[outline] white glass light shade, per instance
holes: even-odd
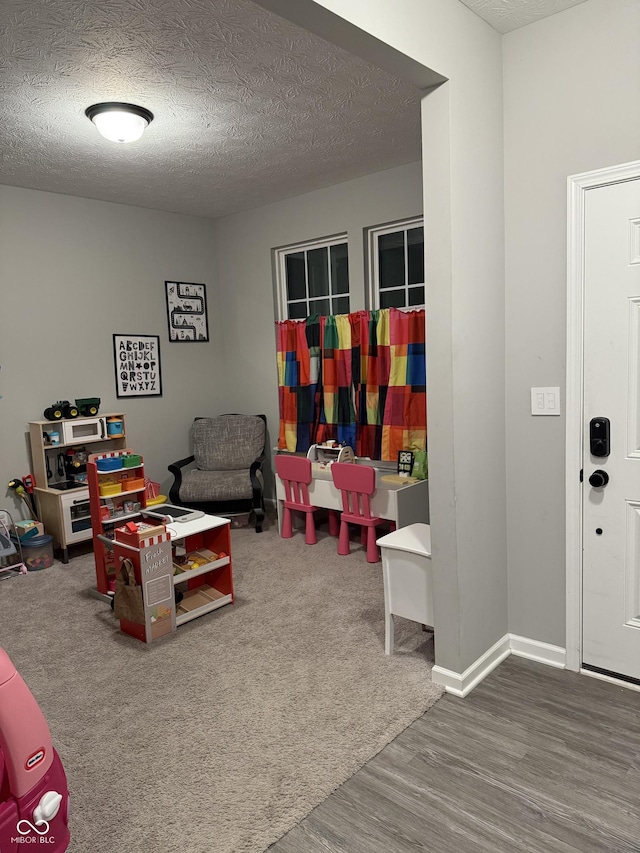
[[[133,142],[141,137],[145,129],[153,118],[153,114],[144,108],[128,104],[111,102],[113,103],[97,104],[87,109],[86,114],[96,126],[102,136],[111,141],[121,143]]]

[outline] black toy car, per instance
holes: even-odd
[[[75,418],[79,416],[79,411],[76,405],[72,404],[67,400],[59,401],[44,410],[44,416],[47,420],[54,421],[64,418]]]

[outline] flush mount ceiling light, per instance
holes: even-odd
[[[122,143],[132,142],[140,138],[148,125],[153,119],[153,114],[145,108],[131,104],[118,102],[105,102],[92,105],[85,110],[85,114],[96,126],[101,135],[111,141]]]

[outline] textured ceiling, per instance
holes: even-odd
[[[415,88],[245,0],[0,0],[0,183],[10,184],[205,216],[217,216],[257,206],[421,158],[419,93]],[[103,140],[83,112],[88,105],[111,100],[135,102],[150,109],[156,117],[140,141],[123,146]]]
[[[585,2],[585,0],[460,0],[468,7],[487,22],[500,33],[505,33],[516,29]]]
[[[0,0],[0,183],[212,217],[245,210],[421,158],[419,90],[246,0]],[[140,141],[122,146],[102,139],[84,114],[86,106],[107,100],[130,101],[149,108],[156,117]],[[533,7],[536,18],[562,9],[580,0],[463,0],[496,28],[520,26]]]

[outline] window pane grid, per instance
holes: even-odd
[[[407,220],[396,224],[377,229],[371,229],[370,245],[372,254],[370,265],[370,287],[371,307],[389,307],[406,308],[424,305],[424,229],[421,220]]]
[[[312,314],[349,313],[348,246],[346,240],[330,242],[323,245],[316,241],[306,246],[298,246],[288,251],[280,250],[281,263],[280,267],[282,280],[280,282],[281,293],[283,297],[282,305],[288,319],[301,319]]]

